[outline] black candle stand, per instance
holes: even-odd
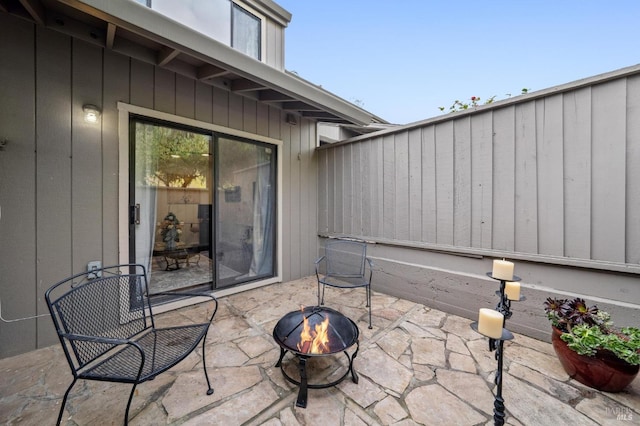
[[[511,307],[511,302],[505,293],[506,281],[517,282],[522,278],[515,276],[510,280],[506,280],[494,277],[491,272],[487,272],[487,276],[495,280],[500,281],[500,290],[495,292],[499,297],[499,301],[496,307],[496,311],[500,312],[504,316],[503,323],[502,335],[500,339],[489,338],[489,351],[496,351],[495,356],[497,363],[497,369],[494,381],[496,385],[496,390],[494,404],[494,426],[504,426],[505,410],[504,400],[502,396],[503,355],[504,349],[504,341],[513,339],[513,335],[506,327],[506,320],[512,316]],[[473,330],[478,331],[478,323],[476,321],[470,325]],[[526,299],[521,295],[518,302]]]

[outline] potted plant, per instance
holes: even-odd
[[[620,392],[634,380],[640,368],[640,329],[636,327],[614,328],[610,315],[594,306],[588,306],[582,298],[568,299],[558,299],[548,298],[544,303],[546,314],[552,325],[552,345],[564,369],[570,377],[590,387],[607,392]]]
[[[165,244],[165,250],[175,250],[178,242],[180,241],[180,236],[182,232],[181,226],[180,222],[174,213],[170,212],[163,218],[162,226],[160,232],[162,240]]]

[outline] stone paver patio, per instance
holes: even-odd
[[[152,381],[139,385],[133,400],[130,419],[132,425],[184,424],[192,425],[493,425],[493,379],[496,367],[494,353],[488,351],[487,339],[470,329],[469,320],[376,292],[373,298],[373,330],[369,330],[364,290],[327,289],[326,303],[356,321],[360,330],[360,350],[353,364],[360,381],[356,385],[348,378],[334,388],[309,389],[308,408],[296,408],[297,387],[289,383],[275,365],[281,351],[271,336],[275,323],[286,313],[317,302],[315,276],[220,298],[220,306],[207,340],[206,356],[215,393],[207,397],[200,355],[194,354],[173,369]],[[640,424],[640,379],[635,380],[622,394],[598,392],[568,378],[548,343],[518,335],[505,345],[505,372],[502,389],[507,411],[506,422],[511,425],[555,425]],[[0,421],[4,424],[47,425],[55,422],[63,394],[73,378],[58,345],[0,361]],[[68,401],[63,424],[72,425],[122,424],[126,403],[130,389],[129,385],[80,381],[75,386]],[[311,381],[331,381],[344,370],[345,356],[313,358],[309,372]],[[161,315],[162,323],[180,321],[203,313],[204,306],[196,306]],[[295,375],[293,358],[288,354],[286,367]]]

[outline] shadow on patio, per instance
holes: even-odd
[[[360,349],[353,365],[360,379],[357,385],[348,378],[337,386],[325,389],[309,389],[307,409],[294,407],[298,388],[284,379],[279,368],[274,367],[281,351],[271,335],[276,322],[288,312],[317,303],[315,276],[219,298],[220,306],[207,340],[207,359],[215,393],[207,396],[198,352],[168,372],[139,386],[131,407],[131,425],[170,424],[203,425],[305,425],[424,424],[479,425],[493,423],[493,379],[496,367],[495,354],[488,351],[487,339],[470,329],[469,320],[375,292],[373,298],[373,330],[369,330],[364,290],[327,289],[326,303],[356,321],[360,330]],[[515,340],[506,343],[503,389],[507,413],[506,422],[513,425],[568,424],[576,425],[619,424],[619,418],[634,423],[640,421],[640,379],[635,380],[622,394],[600,393],[568,378],[557,359],[550,344],[516,334]],[[0,419],[7,424],[54,424],[63,394],[72,378],[64,357],[58,345],[0,361]],[[122,384],[79,381],[70,395],[64,418],[69,425],[121,424],[130,387]],[[309,374],[311,382],[330,381],[343,371],[346,360],[340,355],[311,360]],[[162,322],[178,320],[197,314],[198,306],[158,315]],[[292,355],[287,355],[288,367],[294,367]]]

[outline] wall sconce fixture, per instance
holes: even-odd
[[[83,107],[84,116],[84,120],[89,123],[95,123],[97,122],[99,118],[101,113],[100,109],[96,106],[91,104],[84,104]]]
[[[298,124],[296,116],[292,114],[286,114],[285,120],[286,122],[287,123],[291,125],[296,125]]]

